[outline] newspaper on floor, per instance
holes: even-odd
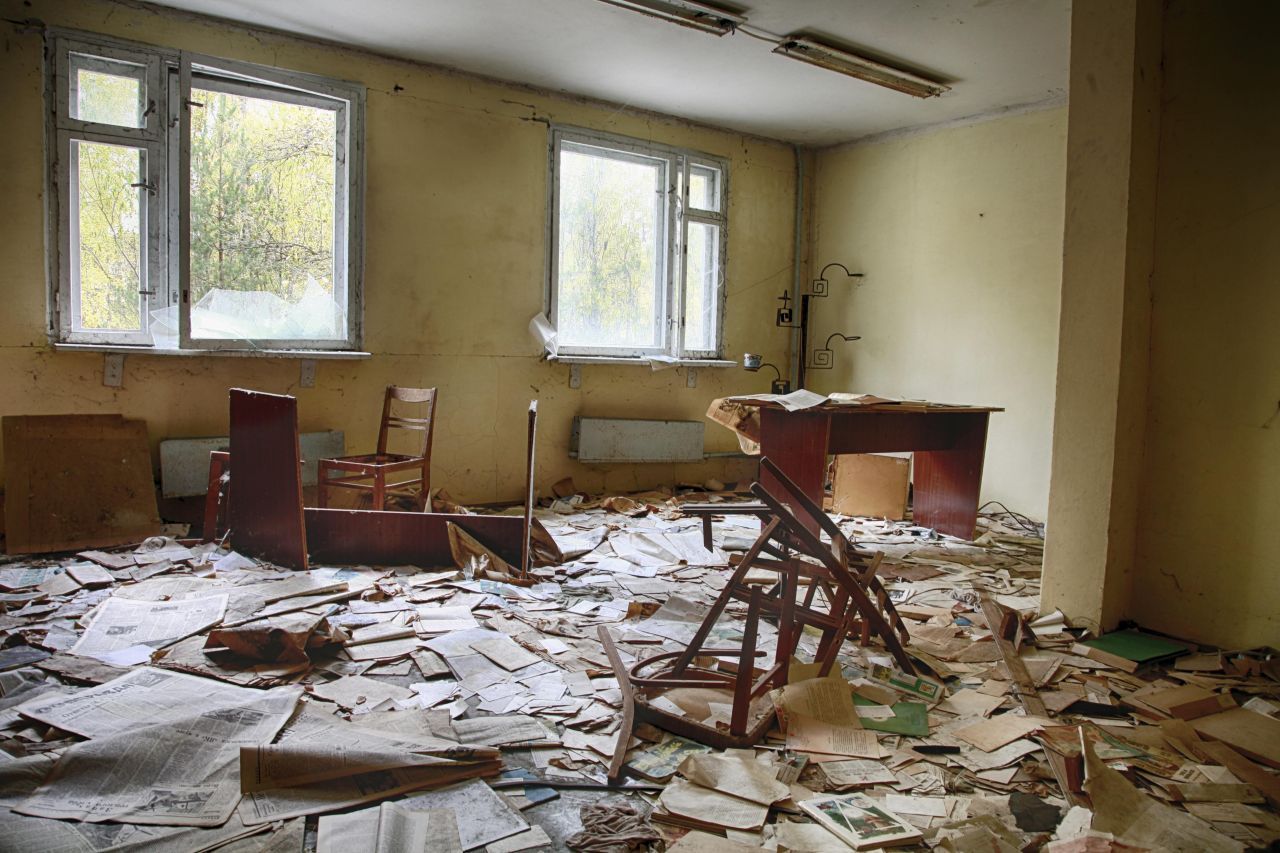
[[[525,831],[529,828],[529,824],[522,814],[505,799],[481,780],[471,781],[414,796],[400,802],[403,807],[415,809],[439,809],[455,813],[462,849],[471,850]]]
[[[176,601],[140,601],[114,596],[106,599],[98,609],[89,627],[71,650],[74,654],[91,657],[99,657],[108,653],[140,644],[161,648],[219,623],[225,614],[228,598],[225,593],[206,597]]]
[[[67,748],[44,783],[13,809],[25,815],[89,822],[116,821],[125,823],[194,826],[221,826],[230,818],[241,798],[237,772],[240,746],[269,742],[292,715],[302,692],[296,688],[277,688],[265,691],[236,688],[192,676],[145,667],[94,688],[45,701],[41,697],[18,708],[21,714],[92,739]]]

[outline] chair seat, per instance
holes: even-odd
[[[350,471],[377,470],[393,470],[399,468],[410,468],[421,464],[422,458],[398,454],[366,454],[340,457],[328,458],[319,461],[322,468]]]

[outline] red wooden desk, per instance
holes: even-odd
[[[884,404],[866,406],[828,404],[792,412],[773,402],[736,398],[736,402],[760,408],[761,452],[770,459],[820,506],[822,501],[827,454],[838,454],[911,451],[914,455],[914,523],[968,540],[974,537],[989,415],[1003,408]],[[766,488],[778,488],[765,471],[761,473]]]

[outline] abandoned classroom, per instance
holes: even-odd
[[[0,850],[318,853],[582,851],[1244,851],[1280,846],[1280,158],[1279,4],[1262,0],[468,0],[1,0],[0,473]]]

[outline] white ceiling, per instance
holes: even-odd
[[[382,53],[668,114],[777,139],[813,145],[832,144],[892,130],[945,122],[999,109],[1062,98],[1066,91],[1070,0],[738,0],[751,29],[781,36],[802,32],[825,37],[949,83],[953,89],[939,98],[921,100],[770,53],[772,46],[741,32],[721,38],[591,0],[159,0],[164,5],[370,49]]]

